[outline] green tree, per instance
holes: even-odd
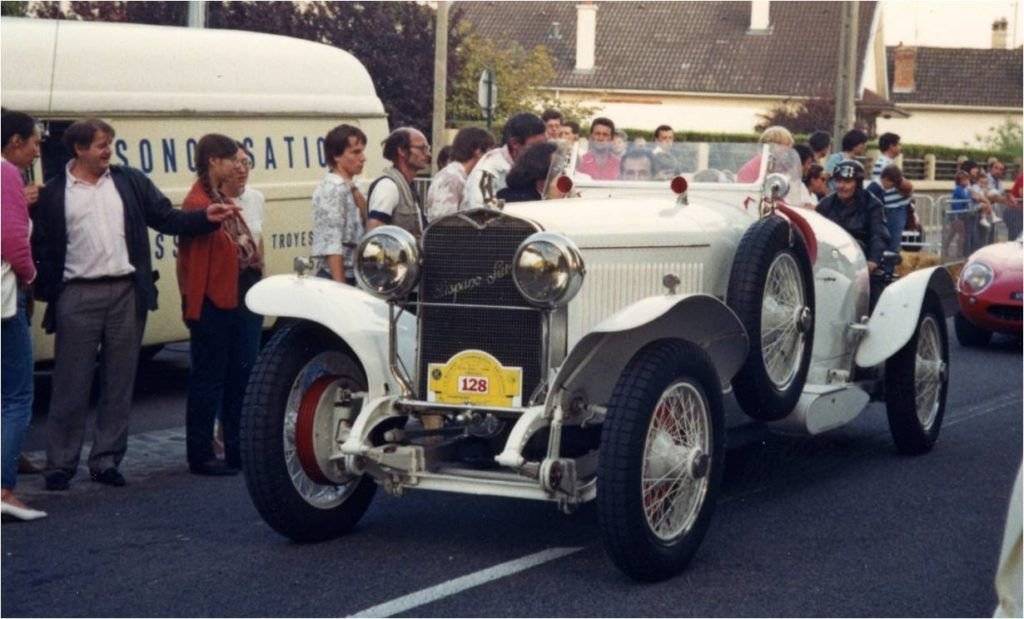
[[[18,17],[27,15],[28,2],[13,0],[2,0],[0,3],[0,16],[13,16]]]
[[[977,140],[987,148],[1004,153],[1011,153],[1018,157],[1024,149],[1024,129],[1020,123],[1015,121],[1012,117],[1006,116],[1002,123],[989,128],[988,132],[984,135],[976,135]]]
[[[536,89],[551,81],[555,75],[552,58],[544,46],[539,46],[529,51],[514,43],[507,47],[502,47],[473,31],[465,35],[455,55],[459,56],[461,65],[448,100],[448,118],[463,120],[475,120],[485,118],[478,103],[478,84],[480,76],[484,69],[491,69],[494,73],[498,94],[494,118],[501,120],[523,110],[538,111],[545,102]]]
[[[771,126],[782,126],[794,133],[809,134],[819,130],[831,130],[835,112],[835,98],[827,95],[819,95],[795,103],[788,99],[776,106],[759,115],[762,121],[756,125],[754,129],[759,132]]]

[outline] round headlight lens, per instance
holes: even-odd
[[[420,271],[420,257],[419,250],[415,237],[405,229],[395,226],[382,226],[371,231],[365,235],[356,251],[355,258],[355,268],[356,278],[361,288],[374,295],[389,300],[395,300],[405,297],[411,292],[418,282]]]
[[[569,239],[558,234],[547,232],[539,232],[530,236],[521,244],[514,257],[513,279],[519,291],[530,303],[542,307],[557,307],[568,303],[577,293],[582,285],[585,272],[583,261],[579,251]]]
[[[966,266],[961,273],[960,278],[960,291],[967,294],[978,294],[990,285],[994,276],[992,269],[987,265],[979,262],[975,262]]]

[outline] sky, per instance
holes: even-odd
[[[884,15],[883,28],[887,47],[900,44],[912,46],[991,48],[991,27],[994,21],[1004,16],[1009,23],[1007,40],[1010,48],[1021,46],[1024,30],[1020,21],[1024,18],[1020,0],[882,0]]]

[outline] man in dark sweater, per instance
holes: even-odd
[[[127,447],[128,422],[137,363],[147,312],[157,308],[148,227],[167,234],[201,234],[215,229],[239,207],[217,204],[201,211],[185,212],[176,209],[143,173],[130,168],[110,165],[114,129],[100,119],[89,119],[73,123],[64,134],[65,144],[74,155],[65,170],[45,185],[35,209],[32,245],[37,268],[36,297],[48,304],[42,324],[48,333],[56,333],[52,399],[47,424],[46,489],[66,490],[77,469],[84,437],[89,394],[98,352],[103,369],[94,440],[88,463],[93,480],[113,487],[126,484],[118,468]]]
[[[863,188],[864,168],[860,163],[854,160],[844,160],[836,166],[832,177],[835,182],[836,191],[825,198],[817,205],[816,211],[845,229],[859,244],[865,255],[869,272],[874,274],[881,262],[883,252],[888,248],[890,238],[886,223],[883,204],[873,195]],[[871,308],[881,293],[881,282],[878,277],[871,277]]]

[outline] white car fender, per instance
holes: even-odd
[[[732,310],[716,297],[704,294],[652,296],[622,309],[597,325],[575,345],[560,368],[549,392],[545,408],[550,411],[563,393],[571,395],[582,393],[589,403],[604,404],[609,400],[615,384],[626,365],[642,347],[653,341],[669,338],[690,341],[702,347],[709,355],[724,389],[745,361],[749,344],[744,328]]]
[[[276,275],[262,280],[250,289],[245,298],[246,304],[252,311],[264,315],[303,319],[322,325],[334,333],[350,347],[365,371],[371,398],[402,392],[400,386],[388,369],[388,304],[357,288],[322,278],[292,275]],[[398,321],[398,356],[411,368],[416,338],[416,318],[404,312]]]
[[[957,301],[953,281],[947,270],[940,266],[916,271],[888,285],[882,294],[867,324],[867,333],[857,349],[855,361],[859,367],[872,367],[881,363],[901,349],[911,338],[916,328],[925,294],[929,290],[936,293],[942,305],[944,314],[948,317],[957,311]]]

